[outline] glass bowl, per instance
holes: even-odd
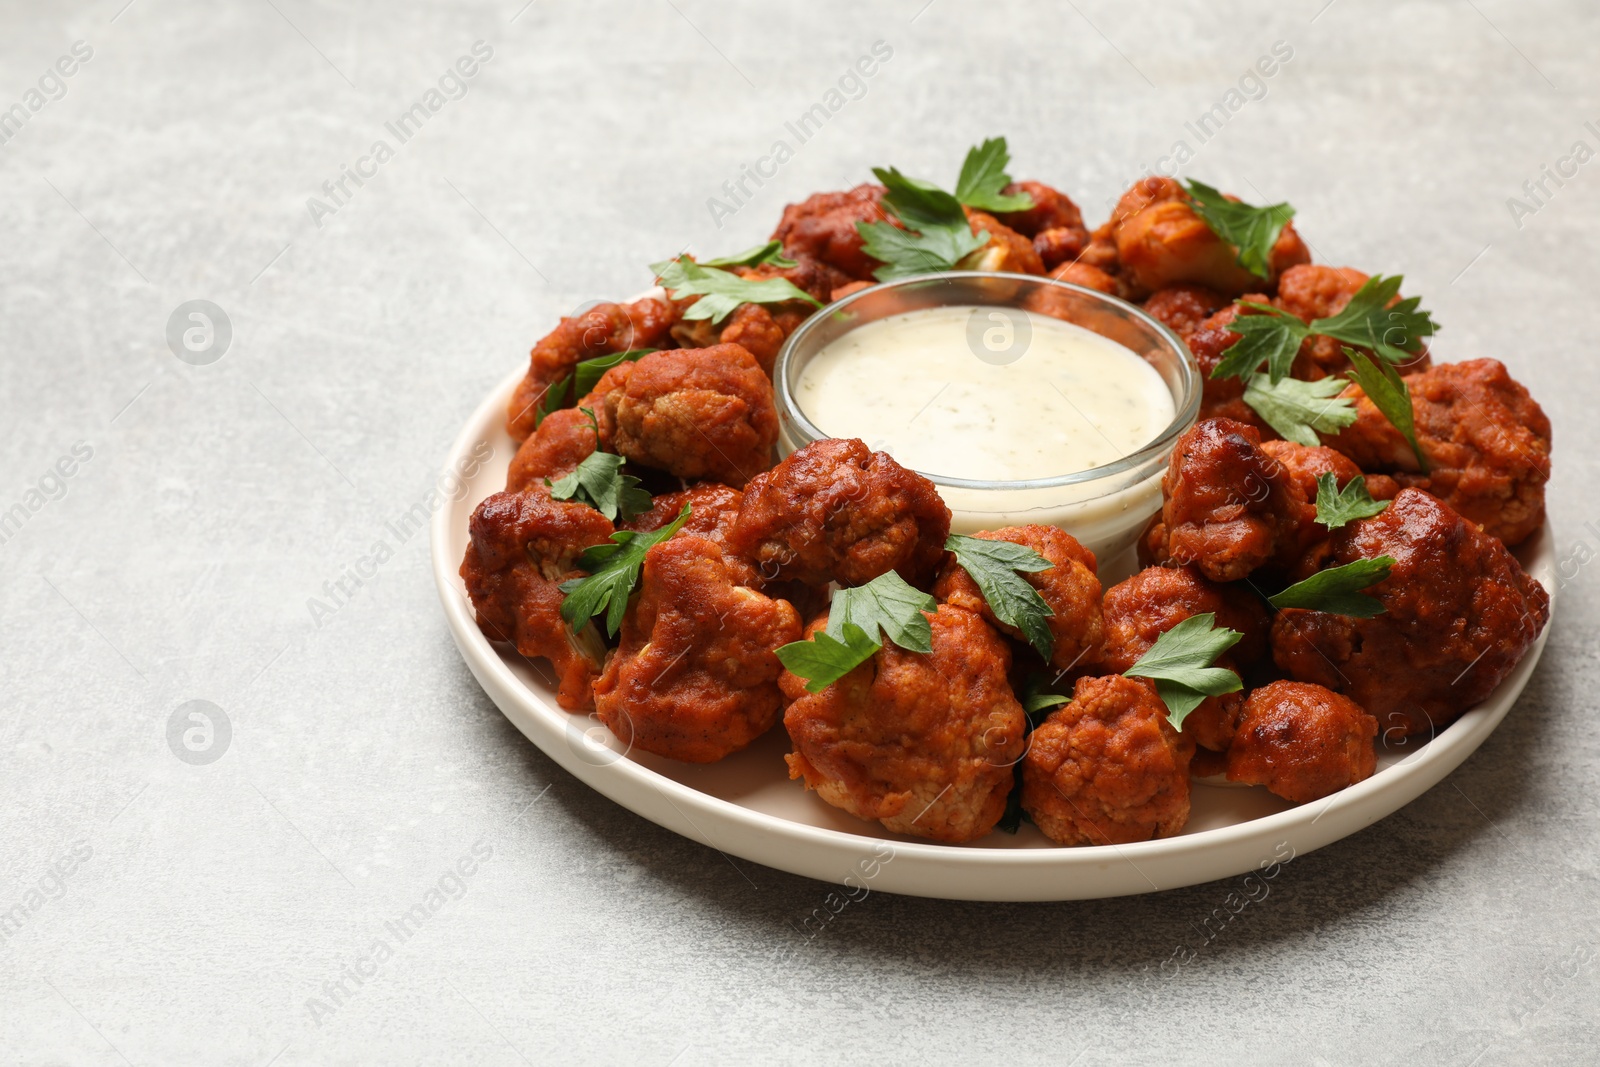
[[[871,286],[828,306],[796,329],[781,351],[773,373],[780,419],[780,450],[784,455],[829,435],[798,404],[800,376],[811,358],[834,340],[868,323],[899,314],[934,307],[972,305],[1022,309],[1077,325],[1118,343],[1147,360],[1170,391],[1176,418],[1145,446],[1108,464],[1051,477],[1025,480],[978,480],[948,476],[936,471],[918,471],[935,484],[952,512],[952,532],[967,533],[1025,524],[1056,525],[1068,531],[1095,554],[1103,569],[1131,570],[1129,551],[1161,504],[1161,480],[1176,439],[1196,422],[1203,380],[1192,354],[1172,331],[1134,305],[1094,290],[1037,276],[992,272],[950,272],[915,277]]]

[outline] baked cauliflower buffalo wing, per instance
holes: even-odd
[[[991,215],[967,208],[969,222],[975,234],[987,233],[990,239],[961,262],[965,269],[1044,275],[1044,265],[1031,240],[1005,225]]]
[[[977,533],[977,538],[1011,542],[1033,550],[1053,565],[1045,571],[1018,573],[1036,589],[1054,614],[1046,621],[1054,640],[1050,665],[1064,671],[1096,661],[1104,635],[1104,624],[1101,607],[1102,589],[1097,575],[1095,555],[1064,530],[1051,526],[1030,525]],[[1027,639],[1017,627],[999,622],[975,581],[951,555],[940,574],[933,590],[937,600],[979,614],[990,624],[1020,642]]]
[[[1315,510],[1297,494],[1284,468],[1264,451],[1257,429],[1229,419],[1217,418],[1199,422],[1179,439],[1163,481],[1165,544],[1160,556],[1175,563],[1191,563],[1214,581],[1235,581],[1264,566],[1287,570],[1306,549]]]
[[[1545,518],[1545,485],[1550,475],[1551,425],[1543,410],[1498,360],[1481,359],[1437,365],[1407,378],[1418,441],[1430,465],[1424,475],[1408,443],[1356,385],[1343,394],[1356,400],[1357,420],[1327,442],[1365,470],[1389,472],[1402,482],[1424,488],[1510,547],[1519,544],[1543,526]]]
[[[535,412],[544,399],[547,390],[572,372],[578,361],[632,349],[660,347],[670,341],[669,331],[678,314],[671,302],[650,297],[628,304],[599,303],[576,316],[562,319],[556,328],[532,347],[528,374],[516,389],[507,409],[507,432],[519,444],[533,433],[535,426]]]
[[[1329,546],[1330,567],[1387,555],[1397,560],[1386,579],[1364,590],[1380,602],[1384,613],[1365,619],[1290,607],[1279,612],[1271,628],[1276,665],[1297,680],[1316,683],[1351,697],[1377,719],[1386,737],[1418,733],[1446,725],[1484,698],[1511,672],[1548,622],[1550,604],[1545,590],[1526,574],[1504,545],[1427,492],[1407,487],[1380,514],[1334,530]]]
[[[1275,794],[1299,804],[1330,795],[1371,776],[1376,766],[1375,738],[1378,730],[1377,720],[1349,698],[1318,685],[1291,681],[1276,681],[1252,691],[1244,702],[1239,726],[1227,753],[1226,777],[1231,781],[1264,786]]]
[[[603,408],[602,426],[611,448],[631,461],[689,480],[712,479],[738,488],[769,466],[779,426],[770,382],[750,354],[738,345],[726,344],[703,349],[675,349],[656,352],[607,372],[588,399]]]
[[[1166,710],[1152,687],[1130,678],[1115,676],[1079,678],[1072,701],[1058,709],[1031,736],[1022,771],[1022,806],[1048,838],[1063,845],[1115,845],[1171,836],[1183,829],[1190,812],[1189,764],[1193,750],[1167,722]]]
[[[880,452],[871,452],[859,439],[824,439],[801,448],[747,484],[738,519],[727,537],[730,548],[756,565],[766,580],[790,579],[818,587],[834,581],[846,586],[861,585],[893,569],[912,585],[927,589],[944,559],[944,544],[949,532],[950,514],[934,484]]]
[[[772,599],[741,584],[749,569],[726,560],[720,546],[711,539],[681,533],[649,549],[644,561],[639,593],[623,622],[620,645],[593,686],[597,716],[624,743],[661,756],[694,763],[713,762],[747,746],[776,723],[783,703],[777,681],[782,668],[773,650],[800,637],[801,623],[788,601]]]
[[[1098,670],[1121,673],[1133,667],[1165,631],[1196,615],[1213,613],[1217,627],[1231,628],[1243,634],[1239,642],[1216,659],[1215,665],[1239,673],[1267,656],[1270,625],[1267,610],[1259,598],[1242,586],[1213,583],[1192,567],[1157,567],[1149,567],[1107,590],[1103,604],[1105,635]],[[1205,749],[1218,752],[1226,750],[1233,737],[1244,696],[1237,692],[1208,697],[1184,719],[1183,733]]]
[[[978,616],[947,604],[927,615],[932,628],[932,653],[907,652],[889,642],[870,660],[816,694],[806,693],[803,680],[786,672],[780,681],[789,703],[783,719],[795,749],[787,758],[792,778],[800,778],[826,802],[865,820],[878,820],[890,831],[952,843],[971,841],[990,832],[1003,814],[1013,782],[1013,767],[1024,748],[1025,715],[1007,680],[1011,654],[1004,640]],[[812,622],[808,635],[826,626],[826,616]]]
[[[525,658],[550,660],[558,676],[558,702],[570,711],[589,707],[591,684],[600,671],[604,646],[590,628],[575,636],[559,613],[564,597],[558,587],[563,581],[586,574],[575,565],[583,549],[606,542],[613,532],[612,523],[596,510],[586,505],[554,500],[541,490],[502,492],[486,498],[474,512],[469,523],[470,543],[460,570],[480,628],[490,640],[512,644]]]
[[[858,222],[892,221],[879,205],[886,190],[882,185],[864,183],[848,191],[816,193],[800,203],[787,205],[772,238],[781,241],[786,256],[796,259],[803,255],[832,267],[857,280],[872,280],[874,271],[883,264],[863,251],[863,240],[855,227]]]
[[[1034,181],[1011,182],[1003,191],[1008,194],[1027,193],[1033,199],[1033,207],[1025,210],[998,214],[996,218],[1007,227],[1030,239],[1044,269],[1049,270],[1077,259],[1088,245],[1089,233],[1084,225],[1080,209],[1069,197],[1046,184]]]
[[[1110,220],[1093,236],[1114,245],[1116,266],[1140,295],[1178,284],[1202,285],[1230,296],[1272,287],[1280,274],[1290,266],[1310,261],[1309,251],[1290,222],[1284,226],[1269,258],[1270,279],[1261,279],[1237,263],[1238,250],[1218,236],[1194,210],[1189,194],[1175,179],[1153,176],[1139,181],[1122,196]],[[1105,268],[1107,264],[1091,258],[1092,264]]]
[[[519,447],[508,468],[506,490],[516,493],[531,486],[543,485],[545,479],[555,480],[573,471],[597,449],[598,439],[596,426],[582,410],[571,408],[553,412],[544,418],[533,433]]]

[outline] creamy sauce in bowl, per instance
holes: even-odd
[[[866,323],[827,344],[806,362],[795,385],[795,402],[814,425],[830,437],[857,437],[913,469],[930,476],[989,481],[1047,479],[1099,467],[1134,453],[1157,438],[1175,419],[1172,392],[1154,367],[1128,348],[1082,327],[1018,308],[952,304],[908,312]]]

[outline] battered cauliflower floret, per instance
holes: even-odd
[[[721,546],[738,513],[743,497],[740,491],[724,484],[709,481],[698,483],[685,490],[659,495],[653,498],[651,508],[630,520],[618,523],[618,528],[642,532],[650,532],[667,525],[677,518],[685,504],[691,506],[691,513],[677,536],[690,535],[710,540]]]
[[[1078,679],[1072,701],[1056,711],[1031,736],[1022,771],[1022,806],[1048,838],[1062,845],[1116,845],[1176,835],[1186,825],[1190,809],[1189,765],[1192,752],[1166,720],[1166,710],[1152,688],[1136,680],[1117,675]]]
[[[1376,766],[1375,738],[1378,730],[1377,720],[1352,700],[1319,685],[1288,681],[1277,681],[1252,691],[1245,701],[1239,727],[1228,750],[1226,776],[1231,781],[1264,786],[1270,791],[1297,804],[1317,800],[1370,777]]]
[[[1215,581],[1235,581],[1266,565],[1282,570],[1292,566],[1307,547],[1314,510],[1296,494],[1281,466],[1262,451],[1260,434],[1252,427],[1226,419],[1210,419],[1197,424],[1179,439],[1163,481],[1164,502],[1162,516],[1166,532],[1165,558],[1177,563],[1191,563]]]
[[[818,587],[834,581],[847,586],[862,585],[892,569],[913,586],[927,589],[944,558],[944,543],[949,533],[950,513],[932,482],[897,463],[884,452],[871,452],[859,439],[822,439],[797,451],[747,485],[739,516],[727,539],[731,549],[756,565],[766,579],[792,579]]]
[[[1220,310],[1233,304],[1231,299],[1202,285],[1182,284],[1160,289],[1150,295],[1143,303],[1144,311],[1167,326],[1185,342],[1209,318]]]
[[[882,185],[865,183],[845,192],[816,193],[800,203],[786,206],[772,237],[782,242],[785,255],[798,260],[803,255],[822,262],[857,280],[872,280],[874,271],[883,264],[863,251],[863,241],[855,226],[859,222],[894,222],[879,205],[886,190]]]
[[[581,462],[596,451],[598,438],[595,424],[580,410],[573,408],[553,412],[542,420],[537,429],[519,448],[508,468],[506,490],[515,493],[531,486],[542,486],[545,479],[556,480],[575,470]]]
[[[1551,425],[1542,409],[1498,360],[1482,359],[1437,365],[1406,379],[1412,401],[1416,434],[1431,469],[1423,476],[1407,442],[1355,384],[1342,394],[1356,400],[1357,421],[1326,442],[1365,470],[1391,472],[1402,483],[1424,488],[1510,547],[1520,543],[1543,526],[1545,518],[1545,486],[1550,474]]]
[[[546,390],[573,372],[575,365],[582,360],[636,348],[660,348],[670,340],[669,330],[676,320],[678,310],[667,300],[648,298],[623,305],[602,302],[575,317],[563,318],[555,329],[531,348],[529,373],[516,389],[507,411],[507,432],[519,443],[529,437],[535,429],[535,411],[545,399]]]
[[[711,479],[737,487],[768,467],[779,428],[771,383],[751,355],[738,345],[719,345],[711,348],[666,350],[649,354],[633,364],[611,369],[590,398],[605,410],[603,436],[612,435],[611,448],[631,461],[687,479]]]
[[[1001,213],[996,216],[1004,225],[1029,238],[1045,269],[1049,270],[1078,258],[1088,243],[1089,235],[1083,223],[1080,209],[1068,196],[1053,188],[1035,180],[1010,183],[1003,191],[1008,194],[1027,193],[1033,198],[1034,207],[1021,211]]]
[[[963,269],[1043,275],[1045,271],[1043,263],[1030,240],[1001,223],[991,215],[968,208],[966,212],[974,234],[989,233],[989,241],[962,261]]]
[[[1048,570],[1018,573],[1036,590],[1054,613],[1046,622],[1054,640],[1051,665],[1063,671],[1095,662],[1105,633],[1101,607],[1102,588],[1096,573],[1095,555],[1062,529],[1053,526],[1029,525],[977,533],[976,538],[1014,543],[1032,550],[1053,564]],[[1027,639],[1018,628],[998,621],[978,585],[952,555],[946,562],[933,591],[937,600],[979,614],[989,623],[1020,642]]]
[[[1325,474],[1334,474],[1336,486],[1342,490],[1356,477],[1363,477],[1369,493],[1375,500],[1390,500],[1400,488],[1391,477],[1380,475],[1366,475],[1347,457],[1333,449],[1323,446],[1310,447],[1283,440],[1262,441],[1261,449],[1271,460],[1279,465],[1295,495],[1307,503],[1314,505],[1319,492],[1318,480]]]
[[[1069,262],[1061,264],[1049,272],[1049,277],[1054,280],[1084,287],[1115,296],[1120,296],[1123,288],[1117,279],[1099,268],[1080,262]]]
[[[1155,177],[1142,180],[1125,194],[1114,215],[1113,232],[1120,271],[1141,291],[1148,292],[1183,283],[1203,285],[1227,295],[1239,295],[1263,287],[1271,288],[1282,271],[1298,263],[1309,262],[1310,253],[1290,222],[1285,224],[1269,257],[1270,278],[1262,279],[1237,264],[1238,250],[1218,236],[1194,210],[1189,195],[1175,179]]]
[[[792,778],[800,778],[824,801],[862,819],[877,820],[892,831],[956,844],[989,834],[1004,813],[1016,763],[1024,748],[1025,715],[1006,678],[1011,656],[1005,641],[978,616],[946,604],[926,615],[932,627],[932,652],[925,654],[906,651],[889,642],[870,660],[817,694],[805,693],[803,680],[785,672],[781,683],[790,703],[783,718],[795,749],[787,758]],[[826,627],[826,616],[812,622],[808,634]]]
[[[600,671],[604,645],[589,627],[575,636],[559,613],[564,597],[558,587],[563,581],[586,574],[575,564],[583,549],[607,542],[614,528],[601,512],[582,504],[553,500],[541,489],[514,493],[502,492],[486,498],[473,513],[469,526],[471,540],[460,570],[480,628],[491,641],[510,643],[526,658],[550,660],[559,678],[558,703],[569,710],[580,710],[591,704],[590,686]]]
[[[1269,618],[1261,599],[1240,585],[1223,585],[1211,582],[1191,567],[1155,567],[1145,569],[1107,591],[1103,603],[1105,634],[1099,671],[1126,672],[1154,645],[1159,636],[1190,617],[1212,612],[1217,626],[1236,630],[1243,635],[1238,643],[1218,657],[1214,664],[1237,673],[1263,659],[1268,651]],[[1225,752],[1233,738],[1244,697],[1237,692],[1208,697],[1183,720],[1183,735],[1209,751]]]
[[[783,668],[773,650],[800,637],[800,619],[788,602],[767,597],[740,584],[743,570],[728,565],[719,544],[709,539],[680,533],[646,552],[638,596],[623,620],[620,645],[593,688],[597,716],[623,743],[657,755],[693,763],[712,763],[748,745],[776,723],[783,703],[777,680]]]
[[[1213,378],[1212,373],[1221,362],[1226,350],[1243,336],[1231,329],[1231,324],[1238,315],[1247,310],[1231,303],[1222,307],[1201,322],[1183,339],[1197,360],[1203,381],[1200,419],[1226,418],[1255,427],[1265,440],[1278,436],[1242,398],[1245,390],[1244,382],[1237,377]],[[1243,300],[1265,303],[1268,299],[1263,293],[1244,295]]]
[[[1386,736],[1400,736],[1444,726],[1489,695],[1525,655],[1549,619],[1549,599],[1544,589],[1526,574],[1504,545],[1427,492],[1406,488],[1379,515],[1350,523],[1332,534],[1327,565],[1336,566],[1387,555],[1397,560],[1386,579],[1363,591],[1378,600],[1384,612],[1368,620],[1290,607],[1278,612],[1271,631],[1276,665],[1297,680],[1316,683],[1351,697],[1377,719]]]

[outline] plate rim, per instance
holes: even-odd
[[[808,862],[775,862],[771,853],[736,842],[719,844],[679,808],[680,820],[658,810],[643,810],[633,795],[646,786],[729,827],[791,839],[796,843],[840,853],[862,853],[888,843],[895,860],[912,859],[911,867],[937,866],[957,872],[1036,871],[1069,879],[1077,869],[1160,860],[1169,862],[1199,859],[1269,837],[1284,837],[1297,830],[1312,839],[1296,855],[1327,845],[1402,808],[1457,767],[1482,744],[1509,712],[1540,659],[1554,621],[1556,590],[1546,585],[1551,607],[1550,621],[1513,671],[1489,697],[1460,716],[1415,753],[1326,799],[1236,823],[1168,838],[1118,845],[994,849],[865,835],[802,823],[747,807],[689,786],[625,757],[600,764],[585,762],[560,742],[574,716],[527,687],[478,628],[458,573],[459,562],[447,553],[452,524],[462,508],[476,508],[465,493],[434,512],[430,520],[430,559],[437,589],[454,641],[477,681],[501,712],[536,746],[588,786],[639,815],[681,835],[754,862],[825,881],[841,882]],[[505,377],[478,405],[449,448],[444,470],[448,475],[498,428],[502,435],[505,404],[526,372],[520,368]],[[996,895],[952,894],[932,885],[922,890],[898,876],[872,889],[949,899],[988,900],[1086,899],[1164,890],[1229,876],[1210,873],[1217,864],[1198,863],[1194,870],[1202,876],[1144,889],[1079,894],[1068,884],[1058,894],[998,891]],[[1553,538],[1548,518],[1533,550],[1538,563],[1553,559]],[[1347,827],[1331,835],[1310,833],[1310,828],[1330,815],[1329,826]],[[1404,797],[1391,807],[1374,801],[1391,795]],[[503,706],[502,697],[516,705],[517,715]],[[1362,815],[1383,808],[1369,819]]]

